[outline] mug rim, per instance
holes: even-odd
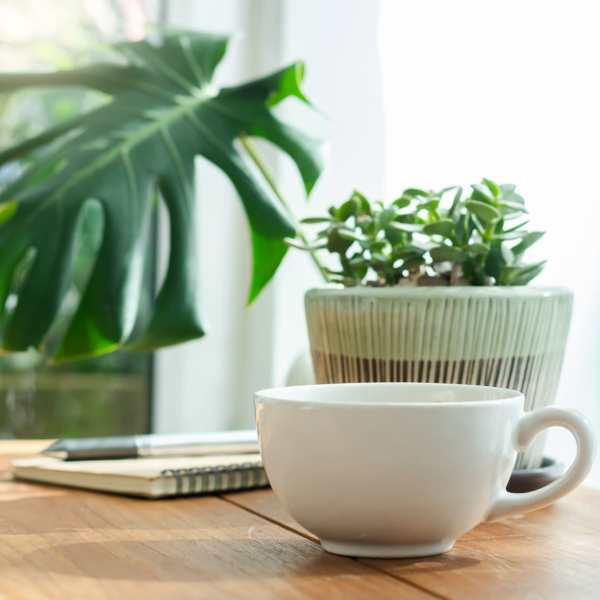
[[[345,408],[358,407],[410,407],[414,408],[425,407],[479,407],[507,403],[517,401],[524,401],[524,394],[517,390],[509,388],[471,384],[416,382],[362,382],[354,383],[316,384],[307,385],[285,386],[261,389],[254,394],[255,403],[321,406]],[[427,388],[441,388],[478,390],[497,393],[498,397],[476,400],[428,401],[376,401],[346,400],[342,401],[326,400],[317,400],[283,397],[291,392],[299,392],[325,388],[355,388],[370,388],[386,388],[408,388],[412,387]]]

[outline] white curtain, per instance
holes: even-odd
[[[380,68],[377,44],[379,1],[354,0],[170,0],[169,7],[170,25],[237,34],[230,53],[219,71],[219,82],[233,83],[265,73],[300,58],[307,63],[306,91],[322,113],[316,114],[291,102],[281,107],[281,116],[330,141],[331,162],[308,203],[305,201],[298,174],[287,158],[276,158],[266,149],[282,190],[299,215],[318,213],[348,194],[355,186],[375,195],[383,192],[384,126]],[[282,384],[292,361],[307,346],[303,304],[304,290],[321,282],[309,260],[299,253],[290,253],[274,281],[251,308],[245,306],[250,266],[249,239],[242,208],[229,182],[214,168],[204,162],[198,162],[199,223],[203,266],[202,279],[204,311],[209,333],[202,340],[157,352],[155,383],[155,429],[159,431],[197,431],[248,426],[253,423],[252,393],[258,388]]]

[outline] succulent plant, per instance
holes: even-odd
[[[289,239],[289,244],[312,253],[326,251],[337,257],[338,268],[327,269],[328,281],[350,286],[362,285],[381,286],[408,285],[526,285],[542,271],[545,261],[525,263],[523,259],[525,251],[543,236],[543,232],[526,230],[528,219],[524,201],[512,184],[499,184],[484,178],[481,183],[472,185],[468,191],[456,186],[436,191],[408,188],[396,199],[386,205],[379,201],[370,201],[357,190],[339,207],[330,207],[326,216],[305,218],[302,223],[322,226],[308,245],[305,240]]]

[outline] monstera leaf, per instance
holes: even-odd
[[[277,119],[271,108],[290,95],[307,103],[300,86],[304,72],[299,62],[260,79],[234,87],[216,89],[211,78],[227,50],[227,37],[180,31],[164,37],[157,46],[145,41],[115,46],[126,62],[52,73],[0,75],[0,93],[32,86],[85,86],[108,94],[108,102],[0,153],[0,165],[17,160],[30,166],[0,194],[0,318],[1,348],[9,352],[42,346],[63,308],[74,281],[78,256],[90,235],[97,238],[95,259],[77,306],[55,349],[55,360],[93,356],[119,349],[149,349],[185,341],[204,335],[199,313],[197,244],[194,217],[196,203],[194,157],[200,155],[221,169],[234,185],[243,204],[251,232],[253,269],[249,299],[253,300],[275,272],[287,249],[282,238],[294,234],[294,223],[237,140],[251,136],[267,139],[289,155],[297,166],[308,194],[322,171],[318,142]],[[164,283],[151,303],[141,300],[150,269],[148,254],[152,217],[162,196],[170,221],[170,253]],[[221,198],[199,196],[202,203],[222,202]]]

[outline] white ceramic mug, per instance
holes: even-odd
[[[479,386],[408,383],[367,383],[287,387],[256,392],[255,402],[262,457],[272,488],[295,520],[319,537],[325,550],[338,554],[366,557],[411,557],[433,555],[451,550],[456,539],[480,523],[516,512],[526,512],[547,505],[575,488],[590,471],[594,455],[594,437],[586,420],[576,412],[553,407],[523,414],[523,394],[512,390]],[[505,490],[518,450],[524,450],[538,432],[552,426],[562,426],[571,431],[577,442],[577,457],[562,478],[539,490],[515,495]]]

